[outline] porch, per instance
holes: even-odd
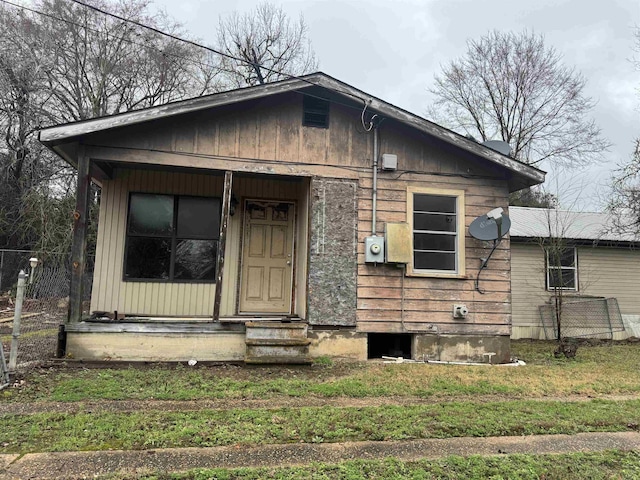
[[[65,326],[65,352],[72,357],[97,360],[109,359],[151,361],[174,360],[230,361],[246,359],[246,322],[268,322],[278,324],[304,325],[304,337],[297,342],[306,347],[307,266],[310,178],[275,175],[236,174],[214,170],[148,167],[118,163],[109,165],[110,178],[102,179],[101,203],[91,301],[91,318],[81,318],[71,297],[69,319]],[[76,225],[75,239],[81,249],[75,248],[74,266],[82,264],[78,251],[86,248],[86,228]],[[84,271],[79,267],[72,277],[72,297],[82,283]],[[302,351],[298,360],[307,360],[307,351]]]

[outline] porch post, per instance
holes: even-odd
[[[67,323],[73,323],[81,322],[82,317],[82,311],[83,283],[85,267],[86,251],[86,239],[90,186],[91,181],[89,165],[90,161],[85,152],[84,145],[79,145],[78,150],[77,184],[76,197],[76,206],[73,216],[74,221],[73,226],[73,235],[71,257],[71,275],[69,297],[69,309]]]
[[[219,321],[220,315],[220,309],[222,290],[222,283],[224,267],[226,240],[227,231],[230,214],[233,175],[232,171],[225,171],[223,195],[222,200],[222,215],[220,225],[220,232],[216,263],[216,284],[213,317],[213,321]]]

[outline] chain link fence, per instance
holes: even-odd
[[[592,338],[613,340],[615,332],[621,332],[625,330],[621,313],[616,298],[597,298],[577,299],[562,298],[562,302],[552,298],[550,303],[539,306],[540,317],[546,339],[558,340],[558,316],[560,317],[561,333],[562,338]]]
[[[18,341],[16,371],[22,371],[45,364],[55,356],[59,326],[66,320],[68,310],[71,261],[68,255],[53,254],[20,250],[0,250],[0,337],[5,355],[9,356],[14,324],[18,275],[21,269],[29,276],[26,281]],[[94,258],[88,258],[83,292],[83,311],[88,314]],[[38,265],[34,270],[30,266],[30,258],[38,258]]]

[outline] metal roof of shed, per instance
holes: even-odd
[[[510,233],[511,237],[532,238],[543,238],[556,237],[574,240],[583,240],[613,242],[635,242],[640,241],[640,237],[627,233],[619,233],[614,227],[614,219],[609,213],[595,212],[581,212],[552,209],[510,206],[509,211],[511,226]]]

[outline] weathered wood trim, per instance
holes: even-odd
[[[157,322],[159,323],[121,322],[98,323],[90,322],[81,322],[66,327],[66,332],[81,333],[143,333],[166,334],[193,333],[224,333],[241,332],[245,330],[244,325],[240,324],[225,324],[206,322],[181,323]]]
[[[503,155],[459,134],[447,129],[409,112],[365,93],[333,78],[322,74],[319,80],[323,87],[342,92],[349,96],[370,100],[369,108],[381,114],[392,118],[418,130],[433,136],[460,148],[504,167],[512,171],[534,180],[535,184],[544,182],[545,172],[533,167]]]
[[[267,161],[256,159],[214,155],[196,154],[190,154],[130,148],[122,148],[99,146],[88,146],[89,154],[92,159],[113,162],[159,166],[196,168],[208,170],[228,170],[240,173],[314,177],[325,177],[351,179],[359,179],[359,173],[352,168],[342,168],[338,166],[316,165],[297,162],[279,161]]]
[[[410,247],[412,254],[411,262],[407,265],[407,276],[431,277],[442,278],[465,278],[466,272],[465,254],[466,250],[465,211],[466,206],[465,201],[465,191],[461,190],[434,188],[420,186],[410,185],[407,189],[406,197],[407,201],[407,219],[411,230],[410,243]],[[413,239],[413,199],[415,193],[419,194],[448,196],[456,198],[456,217],[457,237],[456,241],[457,251],[457,256],[456,260],[457,272],[431,271],[415,271],[413,263],[413,254],[414,250]]]
[[[220,316],[220,310],[222,294],[222,285],[224,270],[224,266],[227,231],[230,214],[233,174],[230,170],[225,172],[224,182],[222,204],[222,216],[220,226],[220,233],[218,245],[216,264],[216,273],[217,271],[213,316],[213,321],[218,323]]]
[[[275,82],[254,87],[243,88],[171,103],[130,112],[78,122],[65,124],[44,129],[40,131],[39,140],[44,143],[54,143],[67,138],[111,129],[119,127],[138,124],[162,118],[166,118],[187,113],[254,99],[261,98],[291,91],[304,86],[308,86],[307,82],[298,79]]]
[[[462,323],[448,323],[405,321],[404,326],[399,322],[380,322],[358,321],[357,332],[380,333],[418,333],[440,335],[477,335],[498,336],[503,335],[508,337],[511,333],[511,326],[507,325],[485,324],[485,325]],[[437,328],[437,334],[434,331],[433,327]]]
[[[71,272],[68,315],[67,323],[73,323],[80,322],[82,318],[83,281],[85,269],[87,221],[89,206],[89,199],[91,179],[90,174],[90,160],[81,144],[78,149],[77,187],[76,192],[76,206],[73,216],[73,233],[71,257]]]
[[[109,180],[113,179],[113,168],[106,164],[99,165],[92,161],[90,172],[92,178],[100,182],[104,182],[105,180]]]
[[[293,79],[205,96],[141,110],[86,121],[51,127],[40,131],[39,137],[42,142],[51,147],[68,139],[88,134],[141,123],[230,104],[298,90],[313,84],[333,91],[351,100],[363,101],[368,100],[370,109],[381,115],[399,122],[509,170],[516,175],[509,180],[512,191],[543,182],[546,174],[541,170],[505,156],[474,141],[391,104],[383,101],[323,73],[316,73],[307,76],[303,79]]]

